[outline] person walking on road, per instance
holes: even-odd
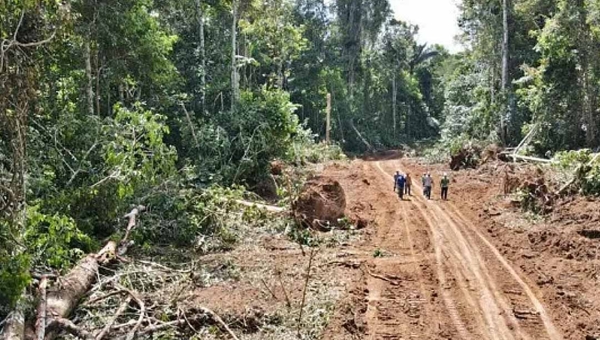
[[[398,172],[397,172],[395,176],[394,177],[394,190],[397,190],[399,198],[403,200],[404,193],[406,180],[404,176]]]
[[[402,176],[401,175],[399,171],[395,171],[397,172],[395,173],[393,179],[394,177],[394,192],[395,192],[397,187],[397,183],[398,177]]]
[[[431,195],[433,184],[433,180],[430,174],[428,172],[423,181],[423,184],[425,195],[428,198],[426,199],[431,199]]]
[[[425,180],[427,176],[427,172],[426,174],[425,172],[421,178],[423,193],[424,196],[426,196],[426,193]]]
[[[450,182],[448,178],[447,173],[444,173],[444,174],[441,180],[440,179],[441,195],[441,199],[443,200],[447,200],[448,191]]]
[[[411,177],[409,173],[407,173],[405,177],[405,194],[407,195],[411,195],[412,178]]]

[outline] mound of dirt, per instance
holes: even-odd
[[[306,227],[321,230],[328,230],[333,226],[337,225],[339,219],[343,218],[346,206],[346,199],[344,191],[341,185],[336,181],[326,177],[314,177],[308,181],[303,187],[299,198],[293,203],[292,208],[297,221]]]

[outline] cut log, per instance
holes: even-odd
[[[235,200],[235,202],[241,205],[249,207],[255,207],[259,209],[269,211],[267,212],[282,213],[287,211],[285,208],[257,203],[247,201],[243,200]]]
[[[38,306],[36,324],[36,340],[44,340],[45,336],[46,323],[47,297],[47,286],[48,280],[46,276],[43,276],[40,282],[39,287],[39,297],[40,301]]]
[[[47,297],[47,312],[50,317],[66,317],[71,314],[80,299],[89,289],[96,280],[98,269],[100,264],[107,264],[115,255],[116,243],[110,241],[100,253],[96,254],[90,254],[83,259],[62,279],[60,285],[56,285],[49,290]]]
[[[519,160],[532,162],[547,163],[551,163],[552,161],[548,159],[539,158],[535,157],[525,156],[517,155],[513,153],[508,155],[509,157],[513,158],[514,161]]]
[[[70,324],[63,322],[73,311],[81,299],[97,279],[99,266],[103,266],[108,264],[116,258],[117,250],[117,243],[113,241],[109,241],[103,249],[96,254],[91,254],[82,259],[65,277],[60,280],[61,284],[53,287],[47,292],[47,316],[50,321],[47,325],[59,326],[57,327],[52,327],[52,331],[46,335],[46,340],[51,340],[55,338],[60,330],[64,327],[70,327]],[[144,210],[144,206],[139,206],[126,215],[128,219],[128,225],[124,240],[128,237],[130,232],[135,226],[136,217],[140,212]],[[71,328],[64,330],[71,331],[77,331]]]

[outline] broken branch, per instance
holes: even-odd
[[[89,332],[76,325],[71,321],[67,319],[58,317],[60,318],[54,318],[52,322],[54,327],[56,327],[61,330],[63,330],[79,338],[87,340],[93,340],[95,339],[92,333]]]
[[[96,336],[95,340],[102,340],[104,336],[108,333],[115,322],[122,313],[126,310],[130,303],[133,297],[129,296],[120,306],[114,315],[105,326],[100,333]]]
[[[399,285],[399,282],[384,276],[378,274],[372,273],[367,267],[367,273],[371,276],[378,279],[388,282],[395,286]]]

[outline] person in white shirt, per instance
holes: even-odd
[[[424,177],[423,182],[425,196],[429,199],[431,199],[431,195],[433,184],[433,180],[429,172],[428,174]]]

